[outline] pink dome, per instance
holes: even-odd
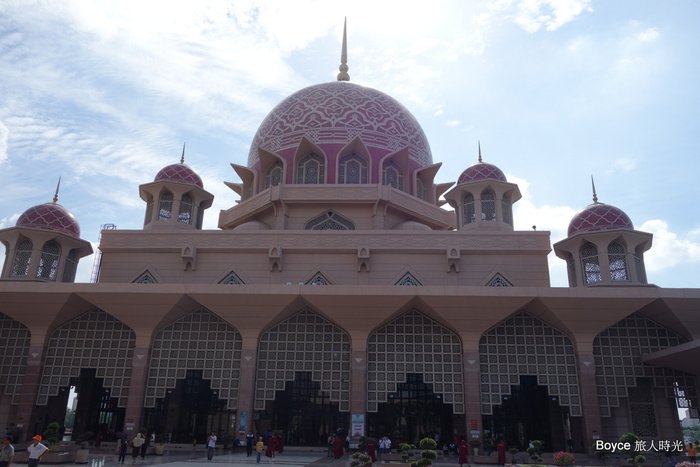
[[[494,165],[486,163],[480,162],[479,163],[472,165],[462,172],[458,179],[458,184],[486,180],[495,180],[505,182],[508,180],[500,169]]]
[[[195,185],[203,189],[203,183],[201,178],[193,170],[183,163],[169,165],[160,170],[155,177],[154,181],[170,181]]]
[[[634,230],[633,224],[629,217],[623,211],[616,207],[602,203],[595,202],[586,207],[571,220],[568,229],[568,236],[570,237],[582,232],[600,231],[618,229],[625,229]]]
[[[27,227],[59,232],[75,238],[80,238],[80,228],[75,216],[58,203],[45,203],[28,209],[17,219],[16,227]]]
[[[253,167],[258,159],[257,149],[261,148],[279,154],[285,150],[296,149],[304,137],[320,147],[329,155],[337,153],[340,148],[359,136],[375,161],[392,152],[408,147],[410,158],[421,167],[432,165],[432,157],[427,139],[419,124],[409,111],[393,98],[379,91],[348,82],[330,82],[304,88],[282,101],[264,119],[254,137],[249,154],[248,166]]]

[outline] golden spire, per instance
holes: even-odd
[[[58,196],[60,185],[61,178],[60,175],[58,181],[57,185],[53,199],[53,203],[57,203],[58,201]]]
[[[338,81],[349,81],[350,77],[348,73],[349,68],[347,64],[347,41],[346,26],[347,20],[345,17],[344,23],[343,38],[342,42],[341,61],[339,68],[340,73],[336,76]]]

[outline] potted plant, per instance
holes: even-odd
[[[372,461],[370,457],[363,452],[359,451],[352,454],[351,458],[350,467],[372,467]]]
[[[408,443],[400,443],[399,448],[400,452],[403,463],[408,463],[410,458],[411,458],[411,455],[410,450],[415,449],[415,445]]]
[[[530,456],[531,460],[535,463],[542,463],[543,460],[541,454],[544,444],[542,440],[531,440],[527,452]]]
[[[437,446],[436,441],[431,438],[427,437],[420,440],[419,445],[420,449],[422,450],[421,454],[421,458],[413,464],[417,467],[426,467],[433,464],[431,462],[437,458],[437,454],[435,450]]]
[[[553,454],[553,461],[556,466],[562,467],[571,466],[575,464],[575,459],[574,455],[568,452],[560,451]]]
[[[158,434],[155,439],[154,448],[154,455],[162,456],[164,453],[165,442],[167,442],[167,435],[163,434]]]
[[[481,445],[481,440],[477,438],[474,438],[469,441],[469,443],[472,448],[473,455],[475,456],[479,455],[479,448]]]

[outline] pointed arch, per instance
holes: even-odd
[[[0,312],[0,346],[0,393],[4,393],[11,397],[11,404],[15,405],[19,403],[23,380],[25,374],[26,362],[29,352],[31,335],[29,329],[21,323]]]
[[[328,395],[330,400],[338,403],[340,412],[348,412],[350,408],[350,363],[351,347],[349,334],[317,313],[308,309],[304,309],[271,327],[262,333],[258,345],[258,367],[255,385],[254,410],[264,410],[266,401],[274,400],[276,391],[284,389],[286,381],[294,381],[296,372],[310,372],[312,381],[320,383],[320,389]]]
[[[570,338],[554,327],[524,312],[520,312],[484,333],[479,341],[479,354],[481,369],[481,413],[485,415],[493,414],[493,406],[502,404],[502,397],[511,393],[511,385],[520,385],[520,376],[531,375],[536,376],[538,385],[547,386],[549,395],[557,396],[560,405],[569,407],[571,415],[578,416],[582,414],[578,372],[574,347]]]
[[[160,193],[159,201],[158,220],[167,220],[171,219],[172,215],[173,197],[173,193],[166,189]]]
[[[220,284],[233,284],[238,285],[246,283],[240,278],[240,276],[233,271],[230,271],[227,275],[218,282]]]
[[[349,219],[341,215],[335,211],[327,211],[325,213],[315,217],[306,222],[305,226],[305,230],[355,230],[354,223]]]
[[[508,225],[513,226],[513,219],[512,202],[510,194],[504,194],[502,200],[502,210],[503,222]]]
[[[462,201],[463,221],[462,220],[463,225],[468,224],[474,223],[476,221],[475,214],[475,207],[474,196],[470,193],[466,193]]]
[[[365,184],[370,183],[371,177],[370,157],[369,152],[359,136],[353,139],[350,143],[339,151],[336,174],[336,184]]]
[[[154,339],[151,354],[144,407],[155,407],[157,399],[166,398],[167,390],[175,388],[177,381],[185,378],[187,370],[202,370],[203,379],[210,381],[211,389],[217,391],[219,399],[226,400],[228,409],[236,409],[239,391],[242,339],[238,330],[208,310],[202,308],[181,318],[158,331]]]
[[[597,389],[601,416],[606,417],[612,416],[612,409],[620,406],[622,398],[627,398],[630,390],[636,387],[640,378],[651,378],[653,387],[663,389],[667,397],[679,403],[681,398],[689,399],[693,407],[698,407],[698,395],[695,376],[676,370],[645,365],[641,356],[683,344],[688,340],[674,331],[648,318],[641,313],[635,312],[597,335],[593,342],[593,353],[595,361]],[[633,426],[635,421],[633,416]]]
[[[305,282],[305,285],[332,285],[331,281],[328,280],[324,274],[319,271],[317,271],[312,277]]]
[[[480,195],[481,201],[481,216],[482,220],[489,221],[496,221],[496,198],[495,193],[493,189],[489,187],[483,190]]]
[[[65,261],[65,265],[63,275],[62,282],[74,282],[79,258],[76,250],[72,249],[68,254]]]
[[[285,173],[286,175],[286,169],[285,160],[276,153],[266,151],[262,149],[258,150],[260,161],[259,174],[260,172],[260,185],[259,190],[262,191],[272,186],[276,186],[286,182]]]
[[[152,284],[160,282],[156,279],[156,278],[149,270],[145,270],[145,271],[132,281],[132,283],[147,284]]]
[[[326,178],[327,159],[325,153],[318,147],[306,138],[303,138],[297,149],[295,157],[295,166],[294,183],[299,184],[326,184]]]
[[[580,248],[580,256],[583,274],[583,280],[586,285],[589,285],[602,282],[602,274],[600,266],[597,247],[593,243],[587,242]]]
[[[72,378],[78,377],[82,368],[96,369],[96,377],[104,379],[104,387],[110,389],[111,397],[116,398],[118,407],[126,407],[129,392],[131,369],[136,339],[134,331],[120,321],[101,310],[93,310],[79,316],[54,330],[49,338],[44,366],[38,392],[37,405],[47,405],[49,397],[57,395],[60,389],[69,385]]]
[[[407,272],[397,281],[396,281],[394,285],[401,286],[419,286],[423,285],[411,272]]]
[[[11,274],[12,277],[25,277],[29,275],[29,267],[33,248],[33,244],[31,240],[25,237],[20,237],[20,241],[16,245]]]
[[[500,273],[496,273],[486,284],[486,286],[493,287],[511,287],[514,285],[509,281],[502,275]]]
[[[181,198],[179,210],[178,215],[178,222],[185,224],[192,224],[193,204],[193,199],[191,193],[184,193]]]
[[[621,281],[626,282],[630,280],[627,262],[627,254],[625,246],[618,240],[611,242],[608,246],[608,252],[609,272],[611,281],[615,282],[619,282]]]
[[[368,336],[367,369],[367,412],[378,412],[378,404],[387,402],[388,395],[397,391],[397,384],[406,382],[407,374],[421,374],[426,384],[432,384],[434,393],[442,395],[443,403],[452,405],[454,414],[464,414],[464,398],[462,352],[461,340],[455,332],[417,310],[413,309],[397,317],[374,331]]]
[[[61,250],[60,246],[56,240],[50,240],[44,244],[40,258],[36,274],[36,278],[51,281],[56,281],[59,265]]]
[[[383,163],[382,168],[382,184],[390,186],[399,190],[404,191],[404,176],[403,171],[400,166],[391,159],[388,159]]]

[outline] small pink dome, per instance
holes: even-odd
[[[27,227],[59,232],[75,238],[80,238],[80,228],[75,216],[58,203],[45,203],[28,209],[17,219],[16,227]]]
[[[311,86],[298,91],[282,101],[265,118],[256,132],[249,152],[248,167],[253,167],[258,159],[258,148],[278,153],[297,148],[304,137],[331,155],[359,135],[373,160],[379,161],[388,154],[407,147],[411,159],[420,167],[426,167],[432,164],[432,157],[427,139],[418,122],[406,108],[393,98],[377,90],[347,82],[336,81]]]
[[[494,165],[482,162],[472,165],[462,172],[458,179],[458,184],[486,180],[495,180],[505,182],[508,180],[500,169]]]
[[[616,207],[602,203],[595,203],[591,204],[574,216],[568,227],[568,236],[570,237],[582,232],[600,231],[618,229],[625,229],[634,230],[633,224],[629,217],[623,211]]]
[[[182,163],[169,165],[160,170],[155,177],[154,181],[170,181],[195,185],[203,189],[203,183],[199,175],[186,165]]]

